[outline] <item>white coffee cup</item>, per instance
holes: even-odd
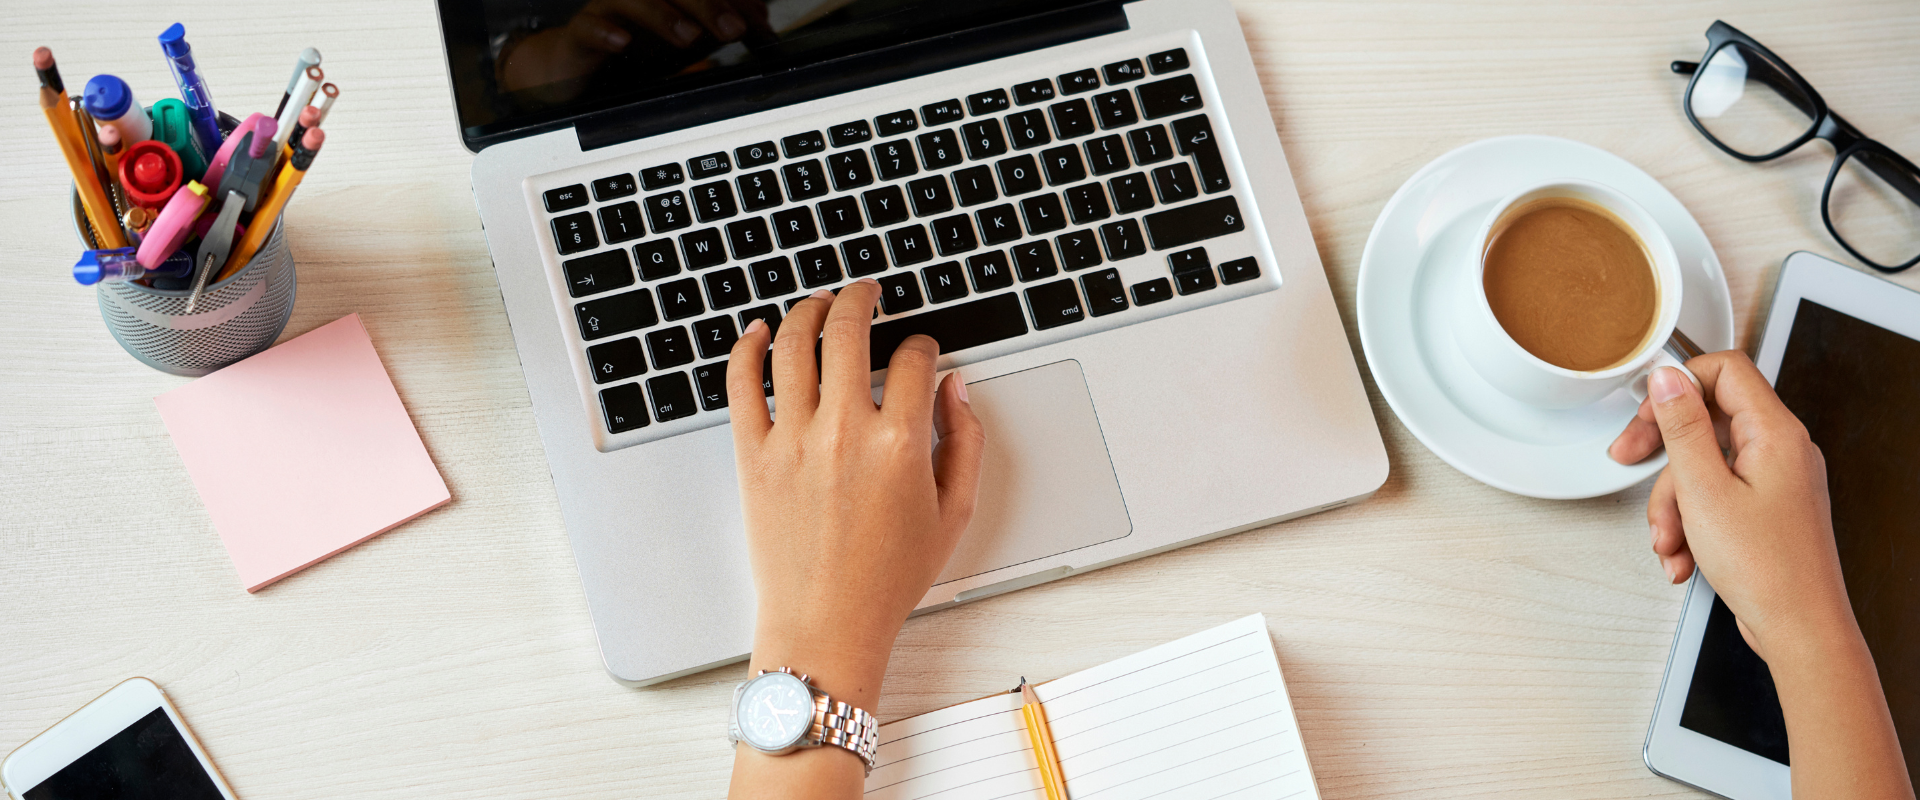
[[[1588,181],[1564,177],[1522,188],[1497,202],[1473,237],[1472,269],[1461,271],[1472,283],[1458,292],[1453,327],[1456,341],[1470,364],[1491,385],[1519,401],[1542,408],[1567,409],[1589,405],[1624,387],[1638,400],[1645,400],[1647,380],[1653,370],[1663,366],[1677,367],[1698,385],[1698,381],[1667,348],[1678,321],[1683,295],[1683,281],[1674,247],[1655,219],[1645,209],[1615,189]],[[1511,337],[1496,318],[1486,295],[1484,279],[1486,256],[1491,239],[1509,221],[1508,215],[1540,199],[1571,198],[1595,204],[1625,223],[1643,246],[1656,274],[1657,312],[1651,333],[1630,358],[1604,369],[1585,371],[1563,368],[1533,355]]]

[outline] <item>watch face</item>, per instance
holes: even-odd
[[[779,750],[796,744],[807,732],[813,721],[815,707],[813,697],[807,686],[794,676],[783,673],[769,673],[753,680],[746,687],[739,700],[738,722],[742,737],[751,745],[761,750]]]

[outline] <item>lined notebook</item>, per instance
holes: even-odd
[[[1318,794],[1263,615],[1256,615],[1035,687],[1048,717],[1067,790],[1072,800],[1254,800],[1318,800]],[[866,800],[1046,800],[1038,767],[1026,733],[1017,694],[999,694],[882,726],[875,768],[866,781]]]

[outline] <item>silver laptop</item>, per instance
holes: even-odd
[[[730,19],[663,21],[677,6],[665,0],[611,4],[539,0],[439,0],[462,138],[477,154],[472,184],[606,668],[621,683],[647,685],[745,658],[755,605],[741,522],[723,385],[730,345],[748,320],[778,321],[806,294],[871,275],[884,289],[873,333],[876,387],[894,345],[917,332],[941,342],[940,369],[960,372],[990,437],[978,514],[950,562],[919,607],[927,612],[1357,501],[1384,483],[1388,461],[1244,38],[1228,0],[737,0]]]

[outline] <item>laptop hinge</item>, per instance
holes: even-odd
[[[929,39],[904,43],[798,69],[649,100],[585,116],[574,125],[581,149],[587,151],[650,136],[825,97],[1129,29],[1122,3],[1094,2],[1088,4]]]

